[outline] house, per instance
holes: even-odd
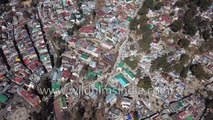
[[[39,97],[38,96],[31,93],[25,90],[21,90],[17,92],[19,93],[18,94],[24,98],[30,105],[34,107],[38,107],[39,106],[41,101]]]
[[[16,84],[21,85],[24,83],[24,79],[19,77],[16,77],[13,79],[10,80],[16,83]]]
[[[106,99],[106,103],[110,103],[110,105],[113,105],[117,100],[117,96],[114,94],[109,94],[108,96],[107,94],[105,101]]]
[[[89,36],[93,36],[95,32],[95,28],[91,26],[84,26],[79,29],[79,30],[81,34],[84,34]]]
[[[116,80],[123,86],[121,87],[127,87],[129,85],[129,81],[125,78],[123,74],[122,75],[121,73],[117,75],[113,78]]]
[[[190,116],[190,113],[186,110],[183,111],[178,114],[180,115],[178,115],[181,120],[185,120],[186,118]]]
[[[67,70],[64,70],[62,74],[62,80],[66,81],[66,80],[70,78],[71,74],[71,72]]]
[[[132,71],[127,68],[125,69],[125,73],[131,80],[135,80],[135,75]]]
[[[104,49],[105,48],[109,50],[113,48],[113,43],[111,42],[101,42],[100,46],[101,45]]]
[[[124,98],[121,103],[122,107],[128,109],[131,105],[131,100],[127,98]]]
[[[98,64],[94,61],[91,61],[89,64],[90,67],[95,68],[96,68],[96,64]]]
[[[75,47],[76,43],[78,40],[74,38],[70,40],[69,40],[68,44],[69,43],[71,47]]]
[[[97,92],[96,94],[94,91],[89,93],[89,97],[93,99],[94,100],[96,100],[97,96]]]
[[[6,103],[9,99],[6,95],[2,94],[0,94],[0,103],[6,104]]]

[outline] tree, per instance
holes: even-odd
[[[199,50],[200,53],[202,53],[206,51],[212,51],[213,49],[213,38],[212,38],[208,39],[208,40],[203,42],[200,47]]]
[[[194,22],[190,21],[192,22],[187,22],[189,23],[185,24],[184,28],[185,32],[185,34],[191,35],[189,36],[194,36],[196,34],[197,30],[197,28]]]
[[[182,78],[186,78],[187,77],[188,69],[189,71],[188,67],[183,67],[183,68],[180,73],[180,77]]]
[[[201,33],[204,40],[206,41],[210,38],[211,34],[209,29],[206,30]]]
[[[154,7],[155,10],[160,10],[163,5],[164,5],[163,2],[157,2]]]
[[[207,10],[210,5],[211,5],[213,1],[211,0],[201,0],[198,2],[198,6],[200,6],[200,10],[203,11]]]
[[[137,22],[136,18],[135,18],[130,22],[129,27],[129,29],[132,30],[137,30],[138,23]]]
[[[163,69],[161,70],[166,72],[167,71],[171,71],[171,64],[167,62],[167,59],[168,55],[164,55],[160,57],[159,57],[151,62],[151,65],[150,70],[153,71]]]
[[[152,88],[152,85],[151,80],[149,76],[147,76],[142,79],[140,79],[137,86],[140,88],[142,88],[146,90],[147,91]]]
[[[71,36],[73,35],[73,30],[74,32],[73,28],[69,28],[67,31],[68,35]]]
[[[183,69],[183,65],[181,64],[174,64],[173,69],[175,73],[179,75]]]
[[[186,48],[188,48],[189,44],[190,46],[190,41],[184,38],[185,39],[180,39],[177,44],[181,47]]]
[[[139,62],[137,58],[135,56],[132,60],[130,59],[132,58],[128,57],[124,59],[124,63],[127,65],[133,70],[138,66],[138,62]]]
[[[187,54],[182,54],[180,58],[180,62],[179,60],[180,64],[182,64],[183,65],[188,63],[190,59],[189,55]]]
[[[192,21],[195,16],[198,12],[196,9],[188,9],[185,13],[183,17],[184,23],[186,24]]]
[[[148,8],[153,9],[154,7],[154,0],[145,0],[143,4],[143,8],[145,6]]]
[[[190,2],[188,5],[189,9],[196,10],[197,9],[197,5],[193,2]]]
[[[170,29],[174,32],[179,32],[177,31],[181,30],[182,26],[183,28],[183,23],[181,19],[177,19],[179,20],[175,20],[170,26]]]
[[[185,0],[177,0],[177,3],[176,1],[175,6],[180,7],[178,8],[183,8],[187,3],[187,1]]]
[[[201,79],[210,79],[211,77],[211,75],[207,74],[204,70],[201,64],[193,64],[192,66],[191,64],[190,71],[192,72],[192,76],[193,74],[196,78]]]

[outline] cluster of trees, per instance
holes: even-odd
[[[149,9],[153,10],[157,10],[162,9],[160,8],[164,5],[163,2],[162,2],[155,0],[145,0],[142,7],[139,9],[138,14],[139,16],[140,14],[140,18],[139,19],[135,18],[130,22],[129,28],[132,30],[136,31],[136,33],[140,35],[141,34],[143,35],[143,39],[139,40],[138,42],[140,47],[142,51],[149,52],[150,50],[150,45],[153,40],[152,31],[153,30],[151,30],[146,26],[148,26],[147,24],[148,18],[146,16],[147,12],[148,14]],[[140,26],[139,28],[137,27]]]
[[[186,9],[186,11],[182,17],[181,15],[179,19],[174,21],[170,26],[170,27],[173,32],[177,32],[183,29],[183,33],[191,36],[195,35],[197,31],[201,29],[200,26],[203,26],[202,22],[203,23],[207,22],[201,18],[203,17],[199,16],[197,16],[198,13],[208,9],[212,2],[212,0],[178,0],[175,5],[176,6],[181,8]],[[211,33],[207,30],[208,31],[202,32],[202,33],[205,38],[205,39],[209,38],[209,33]]]
[[[191,5],[199,7],[201,11],[204,11],[208,9],[209,5],[211,5],[211,4],[213,1],[211,0],[178,0],[175,4],[175,6],[182,8],[188,6],[193,6]]]
[[[190,43],[190,41],[184,38],[179,40],[178,39],[177,45],[178,45],[183,48],[185,48],[185,49],[189,47]]]
[[[150,89],[152,89],[152,85],[151,80],[149,76],[147,76],[142,79],[140,79],[137,85],[137,87],[142,88],[147,91]]]
[[[191,65],[190,56],[186,54],[182,54],[179,60],[174,61],[170,62],[167,61],[167,57],[169,57],[169,55],[167,54],[160,57],[153,61],[152,60],[151,71],[160,70],[162,70],[162,72],[168,72],[173,71],[182,78],[186,78],[189,71],[191,71],[192,75],[193,75],[200,80],[203,79],[209,79],[211,76],[212,75],[206,72],[201,64],[192,64]]]
[[[212,75],[211,75],[207,73],[206,73],[201,64],[194,64],[190,66],[190,71],[192,72],[192,76],[193,74],[196,78],[201,79],[210,79]]]
[[[124,63],[128,65],[133,71],[138,65],[139,60],[135,57],[131,59],[129,56],[128,58],[126,58],[124,59]]]
[[[75,33],[73,32],[77,32],[80,28],[82,26],[75,24],[73,24],[73,26],[67,30],[68,35],[71,36]]]
[[[203,42],[200,47],[199,50],[200,53],[202,53],[206,51],[213,51],[213,38],[209,39]]]
[[[189,69],[190,61],[190,57],[186,54],[182,54],[179,60],[174,60],[170,62],[167,61],[167,58],[172,54],[166,54],[164,55],[160,57],[159,57],[151,62],[151,66],[150,70],[153,71],[158,70],[162,70],[162,72],[169,72],[173,71],[177,74],[184,78],[187,77],[187,73]]]
[[[167,59],[168,55],[166,54],[164,55],[160,57],[159,57],[151,62],[151,68],[150,69],[151,71],[160,70],[167,72],[169,72],[171,69],[171,65],[168,61],[167,63]]]

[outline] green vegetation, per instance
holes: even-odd
[[[159,2],[155,3],[154,9],[156,10],[160,10],[163,5],[164,5],[163,2]]]
[[[181,47],[185,48],[185,49],[189,47],[190,43],[190,41],[186,39],[180,39],[177,44]]]
[[[209,39],[210,35],[209,31],[206,29],[205,29],[204,28],[208,27],[209,21],[207,21],[200,16],[197,16],[198,13],[208,9],[208,7],[212,4],[212,0],[179,0],[175,3],[175,7],[176,6],[180,8],[184,8],[183,9],[187,10],[183,16],[182,16],[177,20],[173,22],[170,26],[170,27],[173,32],[177,32],[181,30],[183,27],[183,33],[188,35],[193,36],[196,34],[197,30],[202,30],[203,28],[205,31],[200,31],[200,35],[202,35],[205,40],[208,39]]]
[[[178,0],[175,4],[175,6],[182,8],[183,7],[187,4],[187,0]]]
[[[147,25],[148,18],[146,17],[146,13],[147,14],[149,9],[160,9],[160,8],[162,5],[162,3],[158,2],[155,4],[154,0],[145,0],[143,6],[139,9],[138,14],[139,16],[140,14],[140,18],[139,19],[135,18],[131,21],[129,26],[130,30],[132,30],[136,31],[137,34],[140,35],[142,34],[143,35],[143,39],[139,40],[138,42],[140,47],[142,51],[147,52],[151,51],[150,50],[150,45],[153,40],[152,31],[149,27],[151,25]]]
[[[185,54],[182,54],[180,58],[180,64],[184,65],[188,63],[189,63],[190,58],[189,55]]]
[[[144,78],[139,80],[137,87],[145,89],[146,91],[152,88],[151,80],[149,76],[148,76],[144,77]]]
[[[206,29],[208,30],[204,30],[201,34],[203,38],[205,41],[209,39],[211,35],[210,29]]]
[[[170,26],[170,28],[173,32],[177,32],[181,30],[183,26],[183,23],[181,19],[177,19],[179,20],[175,20]]]
[[[70,27],[67,31],[68,35],[71,36],[73,35],[73,29],[71,28]]]
[[[212,0],[200,0],[198,5],[200,6],[201,11],[207,10],[210,5],[212,4]]]
[[[179,75],[183,69],[183,64],[179,63],[175,64],[174,63],[173,68],[174,72]]]
[[[207,73],[206,73],[201,64],[194,64],[192,65],[191,65],[190,69],[192,73],[192,75],[193,75],[197,78],[201,80],[202,79],[210,79],[211,77],[211,75]]]
[[[188,21],[186,24],[185,22],[184,29],[185,32],[183,33],[189,34],[187,35],[194,36],[196,33],[198,28],[197,27],[195,23],[196,22]]]
[[[189,67],[188,66],[186,67],[183,65],[188,65],[190,58],[187,54],[182,54],[180,58],[180,60],[175,60],[171,62],[168,62],[167,60],[167,56],[168,58],[171,54],[170,53],[165,55],[164,55],[152,61],[150,70],[153,71],[158,70],[162,70],[162,72],[168,72],[173,71],[177,74],[183,76],[181,77],[186,77],[188,70]]]
[[[209,39],[203,42],[200,47],[199,50],[200,53],[202,53],[206,51],[212,51],[213,49],[213,38],[212,38],[210,39]]]
[[[187,74],[189,70],[190,65],[187,66],[182,68],[181,72],[180,73],[180,77],[182,78],[186,78],[187,76]]]
[[[133,71],[138,65],[139,59],[138,61],[137,57],[135,57],[131,59],[129,56],[128,58],[126,58],[124,59],[124,63],[129,66]]]
[[[171,66],[167,61],[167,59],[168,55],[164,55],[160,57],[159,57],[155,60],[151,62],[151,71],[152,71],[163,69],[161,70],[166,72],[167,70],[168,72],[171,70]]]
[[[136,74],[136,78],[141,78],[142,75],[141,70],[142,69],[137,69]]]

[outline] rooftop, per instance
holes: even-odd
[[[0,102],[2,103],[6,103],[7,102],[9,98],[5,95],[4,94],[0,94]]]
[[[131,78],[132,79],[136,78],[135,77],[135,74],[130,70],[127,68],[125,69],[125,73],[129,75]]]
[[[119,73],[121,74],[116,75],[115,77],[123,87],[127,87],[129,85],[129,81],[125,78],[123,74]]]

